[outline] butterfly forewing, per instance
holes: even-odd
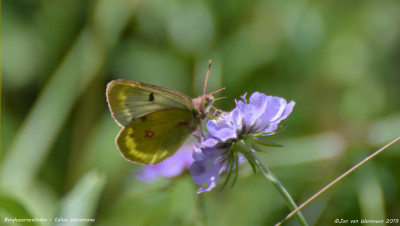
[[[188,111],[192,111],[195,110],[191,102],[190,98],[176,90],[135,81],[119,79],[110,82],[107,87],[107,100],[114,119],[122,126],[126,126],[130,123],[143,116],[153,112],[171,108],[177,108],[184,109]]]
[[[160,162],[175,153],[194,129],[196,129],[200,122],[200,120],[194,118],[192,112],[179,108],[173,108],[169,109],[158,111],[145,115],[127,125],[126,127],[122,129],[117,138],[116,143],[122,155],[127,159],[133,162],[148,164],[152,164]]]

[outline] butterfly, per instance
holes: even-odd
[[[208,112],[214,101],[213,93],[214,94],[225,89],[224,88],[210,94],[205,94],[205,91],[211,64],[210,60],[203,95],[193,100],[184,94],[176,90],[164,87],[131,80],[121,79],[114,80],[108,83],[106,93],[107,100],[112,116],[119,125],[123,127],[116,138],[116,144],[123,157],[132,162],[146,164],[154,164],[160,162],[174,154],[182,145],[189,135],[198,129],[201,121],[207,117]]]

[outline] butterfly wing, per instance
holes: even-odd
[[[149,164],[158,163],[174,154],[184,142],[191,132],[196,129],[200,122],[200,120],[195,118],[191,111],[179,108],[171,108],[158,111],[142,116],[129,124],[121,130],[116,140],[117,145],[121,153],[127,160],[138,163]]]
[[[119,80],[114,80],[108,83],[106,92],[108,104],[114,119],[122,126],[126,126],[133,121],[143,116],[153,112],[171,108],[178,108],[190,111],[196,110],[192,104],[192,100],[184,94],[176,90],[144,83],[130,80],[118,79]]]

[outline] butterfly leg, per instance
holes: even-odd
[[[196,137],[197,138],[199,143],[200,143],[200,148],[202,148],[202,144],[205,138],[205,135],[201,125],[200,123],[200,128],[192,133],[192,135]]]

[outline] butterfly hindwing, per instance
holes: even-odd
[[[133,162],[148,164],[152,164],[160,162],[175,153],[177,149],[181,146],[194,129],[199,125],[200,121],[196,119],[191,111],[179,108],[171,108],[154,112],[141,117],[132,122],[122,129],[117,138],[116,142],[122,155],[127,159]]]
[[[111,111],[114,118],[120,125],[125,126],[139,118],[150,113],[170,108],[178,108],[193,111],[194,109],[190,98],[176,90],[171,89],[130,80],[119,79],[110,82],[107,87],[107,100]]]

